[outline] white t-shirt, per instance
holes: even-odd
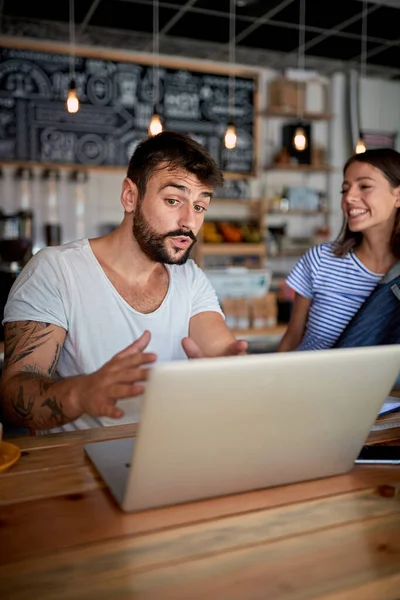
[[[181,339],[188,335],[190,318],[203,311],[214,311],[222,314],[215,291],[203,271],[191,259],[184,265],[166,265],[170,279],[167,294],[158,309],[146,315],[133,309],[120,295],[109,280],[96,258],[87,239],[82,239],[62,246],[45,248],[37,253],[24,268],[13,285],[5,309],[3,323],[28,320],[51,323],[64,328],[67,332],[55,374],[62,378],[91,373],[97,370],[113,356],[136,340],[147,328],[151,333],[151,340],[146,350],[157,354],[159,361],[183,360],[187,358],[181,345]],[[85,415],[72,423],[56,430],[68,430],[85,428],[119,422],[108,419],[95,419]]]

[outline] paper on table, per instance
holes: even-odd
[[[107,417],[103,417],[100,419],[103,426],[107,426],[122,425],[140,422],[144,396],[141,395],[134,398],[130,398],[123,400],[119,400],[117,404],[118,408],[121,408],[124,412],[124,416],[118,419],[114,419]]]
[[[380,416],[399,410],[400,410],[400,398],[395,397],[391,396],[388,396],[381,408],[378,414]]]

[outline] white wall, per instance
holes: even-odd
[[[360,126],[361,130],[366,130],[388,132],[397,132],[396,149],[400,151],[400,82],[387,80],[383,80],[376,78],[362,78],[360,84]]]
[[[329,188],[330,210],[329,222],[331,229],[331,236],[334,240],[339,233],[342,225],[341,199],[340,192],[342,181],[342,172],[343,166],[349,155],[348,119],[346,109],[346,76],[342,73],[337,73],[333,75],[331,82],[331,103],[333,118],[330,123],[329,144],[330,163],[332,168],[328,184]]]

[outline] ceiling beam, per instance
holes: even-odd
[[[98,6],[101,1],[102,0],[93,0],[93,1],[86,14],[80,26],[78,31],[78,35],[82,35],[88,24]]]
[[[107,48],[114,48],[135,52],[147,52],[152,39],[151,34],[136,32],[125,31],[88,25],[79,43],[88,46]],[[200,40],[168,36],[163,40],[162,55],[226,63],[228,59],[226,44],[221,44],[210,42],[206,44]],[[12,37],[23,38],[29,44],[28,38],[68,43],[69,37],[68,23],[62,23],[51,21],[38,21],[23,19],[12,19],[8,17],[4,19],[4,33]],[[236,64],[258,69],[263,68],[273,68],[273,65],[285,65],[285,67],[297,67],[297,54],[251,48],[239,46],[236,50]],[[329,75],[338,71],[345,71],[356,66],[355,61],[343,61],[306,55],[306,68],[314,69],[322,75]],[[397,77],[400,73],[400,67],[396,69],[379,65],[370,65],[368,74],[379,77],[388,78]]]
[[[396,8],[400,8],[400,0],[368,0],[369,3],[372,3],[377,5],[391,7]],[[365,0],[358,0],[362,2]]]
[[[362,9],[361,12],[356,14],[342,22],[338,24],[334,27],[325,31],[325,32],[305,43],[302,47],[297,49],[299,51],[303,51],[305,52],[319,43],[330,37],[339,33],[344,29],[350,25],[360,20],[361,20],[363,13]],[[372,6],[367,9],[366,13],[371,14],[379,8],[376,6]],[[359,36],[360,40],[361,42],[361,36]]]
[[[361,35],[356,33],[347,32],[333,28],[329,30],[315,26],[306,25],[306,31],[311,33],[322,34],[326,33],[326,31],[330,31],[332,35],[336,35],[345,39],[351,39],[361,41]],[[258,26],[265,24],[296,31],[298,30],[298,23],[285,22],[271,17],[277,13],[275,11],[278,7],[272,10],[273,14],[266,18],[267,13],[258,19],[262,20]],[[194,5],[186,11],[190,13],[212,16],[229,19],[229,12],[220,10],[200,7]],[[139,5],[152,6],[152,0],[113,0],[116,2],[124,2]],[[174,10],[179,10],[183,6],[172,2],[160,0],[160,8],[162,7]],[[255,18],[247,15],[241,15],[236,13],[236,21],[250,24],[254,23]],[[386,39],[368,36],[369,41],[378,44],[391,44]],[[236,36],[236,45],[240,42]],[[284,7],[281,5],[279,9],[281,11]],[[248,31],[246,35],[252,32]],[[290,0],[292,3],[294,0]]]
[[[188,0],[176,13],[164,26],[160,31],[160,37],[165,36],[172,28],[182,17],[196,2],[198,0]]]
[[[2,32],[3,17],[4,11],[4,4],[5,0],[0,0],[0,32]]]
[[[375,56],[391,48],[399,47],[400,45],[400,38],[399,38],[395,40],[394,40],[387,44],[383,45],[382,45],[367,52],[366,56],[366,60]],[[361,59],[361,54],[359,54],[354,57],[353,56],[351,60],[356,61],[360,63]],[[368,63],[365,67],[369,67]]]
[[[272,17],[280,12],[286,7],[294,2],[294,0],[282,0],[277,6],[272,9],[268,11],[262,16],[255,19],[253,23],[237,35],[234,40],[236,44],[240,43],[244,39],[251,33],[262,25],[269,22],[272,18]]]

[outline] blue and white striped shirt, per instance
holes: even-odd
[[[338,257],[333,254],[333,243],[325,243],[309,249],[296,264],[286,280],[287,284],[299,294],[312,300],[308,316],[304,338],[296,350],[316,350],[330,348],[334,343],[347,324],[375,287],[383,275],[372,272],[365,267],[352,251],[346,257]]]

